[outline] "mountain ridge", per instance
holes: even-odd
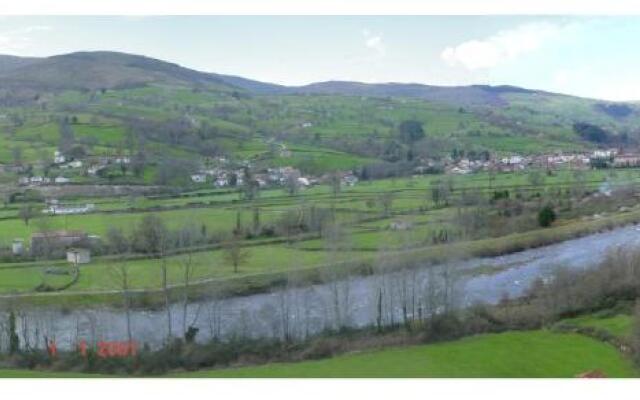
[[[0,86],[14,88],[26,88],[34,90],[85,90],[114,89],[160,83],[210,87],[214,89],[231,91],[240,90],[259,95],[305,94],[380,97],[407,97],[448,103],[462,106],[478,104],[500,106],[505,105],[504,94],[514,93],[535,95],[536,94],[576,97],[571,95],[524,88],[510,85],[489,85],[443,86],[414,83],[391,82],[383,83],[366,83],[353,81],[333,80],[298,86],[289,86],[255,80],[239,76],[200,71],[151,57],[114,51],[81,51],[41,58],[0,55]],[[611,103],[634,103],[632,102],[607,102]],[[602,101],[606,100],[588,99]]]

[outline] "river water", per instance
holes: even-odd
[[[379,275],[350,277],[336,282],[298,288],[278,289],[270,293],[197,302],[188,305],[184,314],[183,304],[174,304],[171,308],[172,335],[181,336],[184,326],[193,326],[199,329],[196,340],[205,341],[213,337],[227,339],[234,336],[253,337],[303,337],[341,326],[359,327],[400,322],[404,315],[424,315],[449,306],[464,306],[478,302],[495,303],[506,294],[512,297],[520,296],[536,278],[549,278],[557,268],[587,268],[601,261],[608,250],[617,247],[626,247],[640,244],[640,226],[629,226],[551,245],[497,257],[477,258],[435,266],[425,266],[410,270]],[[100,340],[127,340],[125,312],[121,310],[104,308],[64,311],[48,308],[20,312],[18,316],[18,330],[23,343],[28,340],[30,345],[41,344],[43,335],[56,339],[59,348],[70,348],[83,339],[91,343]],[[154,311],[132,310],[131,315],[132,336],[136,341],[156,348],[163,343],[168,333],[168,319],[166,310]],[[0,341],[6,342],[6,337],[0,337]]]

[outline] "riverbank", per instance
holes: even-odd
[[[267,292],[295,282],[295,286],[307,286],[326,282],[328,267],[336,266],[349,269],[350,274],[358,276],[366,276],[381,272],[439,264],[454,261],[462,261],[467,259],[499,256],[550,245],[622,227],[640,222],[640,209],[624,212],[589,220],[581,220],[546,228],[494,238],[432,246],[424,248],[412,248],[400,251],[390,251],[383,254],[365,254],[354,260],[331,265],[314,265],[286,271],[253,274],[236,277],[207,279],[190,283],[188,295],[189,301],[197,301],[213,297],[222,298],[245,296]],[[117,308],[122,305],[122,293],[116,289],[109,291],[73,291],[49,293],[32,293],[0,296],[0,305],[18,302],[23,306],[91,307],[98,305],[105,305]],[[141,309],[152,309],[161,307],[165,302],[164,292],[160,289],[152,290],[129,290],[133,307]],[[185,288],[181,285],[173,285],[168,288],[171,301],[183,301]],[[496,272],[488,268],[487,273]]]

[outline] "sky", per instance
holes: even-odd
[[[291,85],[299,85],[328,80],[350,80],[366,82],[406,82],[436,85],[505,84],[608,100],[640,100],[640,54],[636,44],[640,34],[640,17],[462,16],[362,16],[229,16],[85,17],[33,16],[25,17],[3,16],[0,20],[0,54],[41,57],[78,51],[97,50],[119,51],[150,56],[202,71],[236,75],[263,81]]]

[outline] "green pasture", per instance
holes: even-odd
[[[179,373],[172,376],[187,377],[228,378],[232,377],[253,378],[570,378],[587,371],[600,370],[608,377],[625,378],[638,376],[638,371],[613,347],[582,335],[552,333],[548,331],[532,331],[528,332],[512,332],[474,336],[451,342],[416,346],[393,348],[342,355],[327,359],[294,363],[276,363],[255,367],[235,368]]]

